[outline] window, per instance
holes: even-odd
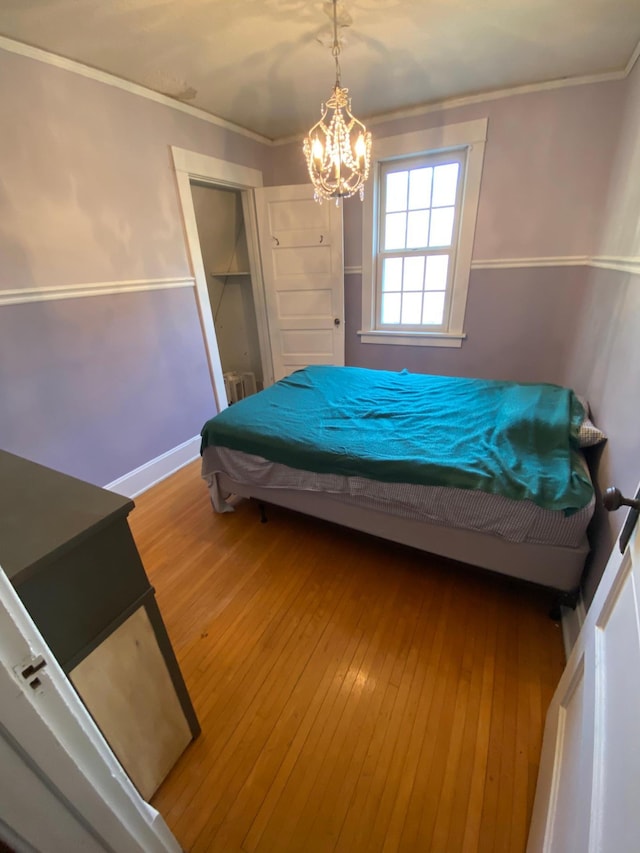
[[[363,327],[360,334],[362,342],[441,346],[460,346],[464,336],[463,326],[486,130],[486,119],[397,137],[384,138],[375,142],[374,155],[376,159],[373,182],[363,216]]]
[[[389,329],[439,331],[446,327],[460,216],[462,177],[465,165],[464,151],[446,155],[438,155],[382,164],[380,171],[380,201],[376,301],[379,307],[377,312],[380,327]]]

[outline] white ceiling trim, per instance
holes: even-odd
[[[120,89],[192,116],[269,146],[277,146],[299,141],[301,134],[273,140],[200,109],[176,100],[140,85],[50,52],[0,35],[0,49],[45,63]],[[438,101],[426,105],[395,111],[367,119],[367,124],[373,126],[387,121],[423,115],[445,109],[452,109],[518,95],[579,85],[620,80],[629,76],[640,56],[640,40],[623,70],[598,74],[564,78]]]
[[[453,109],[500,99],[547,90],[553,90],[568,87],[621,80],[626,78],[633,67],[631,61],[624,70],[603,73],[578,77],[562,78],[555,80],[492,91],[438,101],[429,104],[395,111],[366,119],[366,126],[370,127],[390,121],[419,116],[444,110]],[[272,144],[277,146],[299,141],[300,135],[274,140]],[[634,63],[638,53],[636,48]]]
[[[627,75],[625,70],[615,71],[577,77],[564,78],[497,90],[449,99],[418,107],[395,111],[391,113],[374,117],[368,120],[368,125],[375,125],[391,120],[424,114],[445,109],[453,109],[475,104],[536,92],[624,79]]]
[[[637,45],[628,62],[625,68],[625,76],[629,75],[633,69],[636,63],[640,57],[640,39]]]
[[[272,140],[198,108],[184,103],[145,87],[56,54],[5,37],[0,35],[0,47],[6,51],[30,58],[125,91],[187,114],[264,144],[271,145]]]

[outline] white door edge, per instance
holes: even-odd
[[[137,853],[180,853],[181,848],[159,813],[142,798],[122,768],[74,690],[4,572],[0,569],[0,727],[29,759],[31,767],[68,812],[109,850]],[[41,685],[34,689],[20,675],[23,662],[39,656],[44,658],[46,666],[37,673]],[[45,821],[52,818],[44,810],[40,811],[36,791],[31,806],[34,820]],[[11,829],[11,815],[3,812],[3,819]]]
[[[637,523],[624,553],[616,541],[597,589],[572,648],[547,713],[538,778],[526,853],[635,853],[640,832],[640,814],[636,808],[635,795],[640,784],[640,751],[636,748],[640,702],[640,529]],[[571,700],[577,693],[576,684],[582,691],[576,703]]]

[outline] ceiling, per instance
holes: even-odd
[[[319,118],[320,103],[329,95],[335,78],[331,49],[331,3],[311,0],[0,0],[0,35],[50,51],[168,95],[272,139],[301,135]],[[640,0],[348,0],[340,5],[342,84],[350,88],[354,113],[362,119],[453,97],[557,79],[624,70],[640,39]]]

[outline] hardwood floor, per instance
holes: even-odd
[[[534,794],[545,711],[563,667],[561,633],[547,615],[549,595],[536,589],[283,510],[268,508],[269,524],[260,524],[256,506],[244,501],[233,514],[214,515],[196,461],[137,499],[130,521],[202,727],[202,736],[192,743],[152,800],[187,851],[408,851],[514,853],[524,850]]]

